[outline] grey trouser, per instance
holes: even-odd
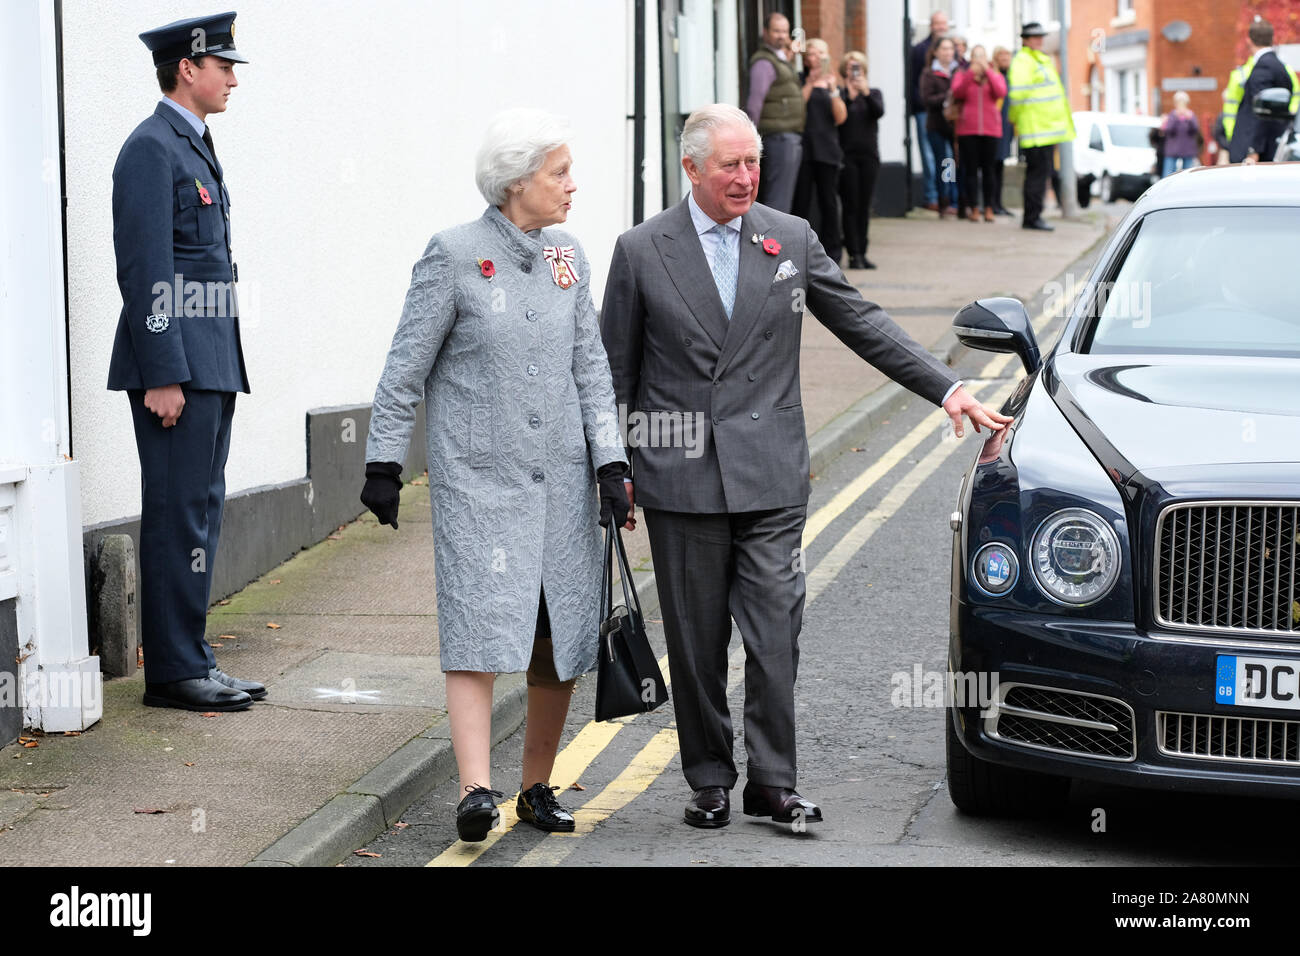
[[[797,559],[806,516],[805,505],[768,511],[727,514],[690,514],[644,509],[668,650],[674,704],[684,775],[692,790],[711,786],[734,787],[738,775],[733,756],[733,731],[727,703],[728,651],[733,617],[739,627],[746,652],[744,722],[748,781],[761,785],[794,788],[796,777],[794,690],[798,660],[798,641],[805,598],[805,578]]]

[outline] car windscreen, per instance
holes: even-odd
[[[1140,147],[1151,148],[1151,141],[1150,136],[1152,128],[1141,125],[1117,124],[1107,124],[1112,144],[1118,147]]]
[[[1203,207],[1154,211],[1143,218],[1114,278],[1097,289],[1090,312],[1094,317],[1082,351],[1096,354],[1156,352],[1300,357],[1300,306],[1298,302],[1296,237],[1300,235],[1300,207]]]

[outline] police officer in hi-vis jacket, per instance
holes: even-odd
[[[118,282],[123,301],[109,370],[108,389],[128,392],[142,474],[139,587],[147,705],[204,711],[241,710],[267,695],[263,685],[230,677],[219,670],[205,638],[205,622],[225,496],[224,474],[236,393],[250,391],[241,348],[230,240],[230,199],[206,120],[210,114],[222,112],[235,85],[234,64],[248,62],[234,49],[234,12],[179,21],[139,35],[152,54],[164,99],[125,141],[113,171],[114,242]]]

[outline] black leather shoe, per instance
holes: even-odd
[[[876,265],[864,256],[861,259],[861,268],[870,270],[875,269],[878,267]]]
[[[528,823],[541,830],[549,832],[572,832],[575,828],[575,820],[572,814],[558,803],[553,793],[560,788],[538,783],[519,794],[516,807],[518,819]]]
[[[820,808],[814,803],[802,797],[791,788],[770,787],[747,782],[743,792],[743,812],[748,816],[771,817],[775,822],[792,823],[798,820],[804,823],[821,822],[823,818]]]
[[[209,678],[218,682],[229,688],[247,693],[253,701],[264,699],[268,693],[263,684],[257,682],[238,679],[226,674],[216,667],[209,671]]]
[[[496,826],[500,816],[495,801],[505,797],[505,793],[480,786],[467,787],[467,794],[458,805],[456,813],[456,824],[459,839],[466,842],[480,842],[484,840],[488,832]]]
[[[698,828],[719,828],[727,826],[730,822],[729,809],[729,791],[722,787],[707,787],[695,791],[686,805],[684,817],[684,822]]]
[[[1011,216],[1014,214],[1001,205],[994,205],[994,212],[996,216]]]
[[[1035,221],[1024,223],[1022,228],[1026,229],[1044,231],[1054,231],[1054,228],[1041,219],[1035,220]]]
[[[167,707],[205,712],[212,711],[235,711],[250,708],[254,700],[249,694],[227,686],[210,678],[196,678],[164,683],[147,683],[142,703],[148,706]]]

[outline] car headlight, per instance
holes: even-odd
[[[1034,580],[1046,596],[1058,603],[1069,606],[1083,606],[1094,603],[1106,595],[1118,579],[1121,563],[1119,540],[1108,522],[1094,512],[1073,508],[1055,512],[1040,524],[1032,539],[1031,562]]]
[[[1018,578],[1018,560],[1013,549],[1008,545],[996,542],[983,545],[977,552],[972,560],[972,576],[977,588],[989,597],[998,597],[1010,592],[1015,585]]]

